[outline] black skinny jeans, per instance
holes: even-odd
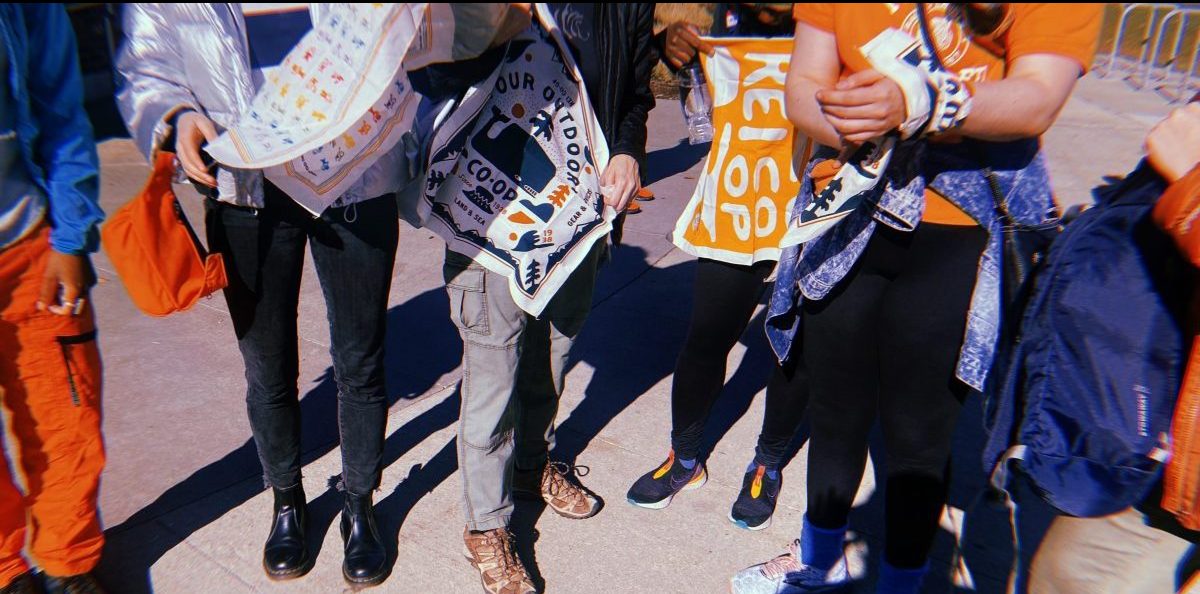
[[[981,227],[923,224],[909,234],[879,225],[854,270],[827,299],[805,302],[802,324],[804,352],[811,383],[807,519],[818,527],[831,529],[844,526],[863,473],[867,455],[868,433],[879,416],[886,450],[885,513],[885,560],[899,568],[916,568],[925,564],[947,495],[951,439],[968,387],[954,376],[979,262],[987,237]]]
[[[706,421],[724,385],[728,354],[746,329],[764,288],[764,282],[774,268],[774,262],[760,262],[750,266],[738,265],[702,258],[697,263],[692,313],[688,335],[678,360],[672,384],[672,446],[678,458],[695,460],[699,455]],[[785,367],[775,366],[767,387],[765,413],[756,451],[758,461],[771,466],[779,466],[804,415],[808,397],[808,384],[803,365],[791,362]]]
[[[384,367],[384,351],[387,303],[398,237],[398,218],[395,200],[387,195],[344,208],[330,209],[316,220],[271,183],[264,183],[266,207],[258,211],[206,200],[206,227],[210,249],[223,255],[230,284],[224,292],[244,362],[247,387],[246,399],[251,428],[268,484],[285,489],[301,481],[300,405],[298,395],[298,304],[306,243],[311,245],[313,259],[327,307],[334,374],[338,390],[338,419],[342,453],[344,486],[350,494],[366,495],[379,486],[387,409]]]

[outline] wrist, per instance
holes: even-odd
[[[943,71],[926,72],[930,87],[934,92],[934,98],[928,122],[922,132],[923,136],[935,135],[959,127],[970,113],[972,101],[972,94],[969,87],[962,82],[956,75]]]
[[[160,150],[174,153],[176,149],[178,121],[185,114],[197,111],[195,108],[187,105],[180,105],[165,114],[162,121],[164,125],[162,129],[162,134],[155,145],[155,151]]]
[[[176,128],[180,118],[189,113],[196,113],[197,109],[187,106],[182,106],[169,114],[165,120],[168,125],[172,128]]]

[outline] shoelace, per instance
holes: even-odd
[[[571,475],[582,477],[586,476],[590,471],[589,467],[581,465],[573,465],[558,461],[550,461],[547,465],[550,475],[550,484],[548,490],[550,495],[556,497],[565,489],[569,490],[574,487],[569,481],[567,477]]]
[[[502,528],[492,531],[486,535],[484,543],[498,553],[497,557],[501,574],[507,581],[511,581],[515,578],[524,579],[524,570],[515,554],[515,544],[513,534]]]
[[[789,572],[803,566],[798,559],[798,554],[799,541],[795,539],[788,547],[788,552],[778,556],[765,563],[762,569],[762,573],[769,578],[785,575]]]

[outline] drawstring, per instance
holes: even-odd
[[[349,205],[343,212],[343,217],[346,223],[354,223],[357,219],[357,202],[356,202]]]

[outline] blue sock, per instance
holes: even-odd
[[[691,470],[695,467],[696,463],[696,459],[678,459],[678,461],[686,470]]]
[[[844,542],[847,526],[836,529],[825,529],[814,526],[805,515],[800,540],[801,562],[809,566],[825,570],[832,568],[844,554]]]
[[[929,567],[928,563],[917,569],[905,569],[897,568],[885,561],[883,561],[876,590],[876,594],[915,594],[919,591],[923,578],[928,571]]]

